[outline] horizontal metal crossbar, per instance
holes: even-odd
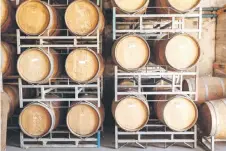
[[[65,102],[69,102],[78,101],[76,102],[83,101],[87,101],[95,103],[97,103],[99,108],[101,100],[103,91],[102,85],[103,86],[102,81],[103,83],[103,77],[99,78],[98,78],[96,82],[89,84],[78,84],[73,82],[68,78],[61,78],[63,79],[58,78],[53,80],[55,82],[49,82],[49,84],[28,84],[24,82],[19,78],[18,82],[19,86],[19,88],[20,108],[23,108],[24,104],[24,103],[33,102],[40,102],[49,101],[51,102],[56,101]],[[25,97],[23,91],[25,90],[36,91],[36,92],[39,97],[35,97],[29,98]],[[47,98],[48,94],[52,94],[57,95],[60,97],[58,98]],[[82,96],[87,95],[87,98]]]
[[[25,35],[19,30],[21,29],[17,29],[17,53],[19,54],[27,48],[35,48],[33,47],[42,48],[51,48],[56,49],[57,53],[64,54],[68,54],[69,49],[82,48],[90,48],[97,52],[98,53],[102,53],[102,35],[100,35],[98,30],[96,35],[81,36],[77,36],[71,35],[68,29],[55,29],[61,32],[62,33],[58,36],[44,36],[40,35],[36,36]]]
[[[52,131],[54,132],[50,132],[50,133],[47,137],[41,138],[32,138],[27,136],[21,132],[20,135],[20,144],[22,148],[34,148],[53,147],[76,147],[87,148],[91,147],[92,148],[96,147],[99,148],[100,146],[100,131],[97,132],[94,136],[86,138],[80,138],[73,136],[72,135],[69,131]],[[54,135],[57,134],[59,135]],[[63,135],[65,136],[60,136]],[[66,136],[67,134],[67,138]]]
[[[197,126],[195,125],[194,127],[187,131],[181,132],[176,132],[172,130],[171,130],[165,125],[161,123],[157,120],[150,120],[148,124],[141,130],[136,132],[127,132],[121,129],[116,125],[115,128],[115,148],[118,149],[120,144],[124,144],[123,146],[133,143],[137,143],[140,147],[142,144],[155,143],[174,143],[170,145],[172,145],[176,143],[185,143],[187,146],[189,142],[190,143],[194,145],[192,147],[196,148],[197,144]]]
[[[202,25],[202,9],[203,8],[199,7],[198,11],[183,14],[179,13],[177,13],[173,14],[169,12],[173,9],[169,7],[162,8],[156,7],[148,7],[144,14],[126,14],[119,12],[121,11],[116,11],[117,8],[113,7],[113,39],[116,39],[123,35],[130,33],[134,33],[142,36],[147,40],[157,40],[162,38],[168,34],[168,38],[170,38],[170,34],[179,33],[197,33],[199,39],[200,37],[201,39]],[[195,28],[189,28],[185,25],[187,24],[185,20],[191,18],[199,23],[198,24]],[[168,14],[159,14],[153,13],[157,9],[164,9],[168,10]]]

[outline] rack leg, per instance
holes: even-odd
[[[211,139],[211,151],[215,151],[215,143],[214,136],[212,136]]]
[[[195,125],[194,128],[194,148],[197,148],[197,125]]]
[[[118,129],[116,125],[115,128],[115,149],[118,149]]]
[[[100,131],[98,131],[97,136],[97,148],[100,148],[100,140],[101,142],[100,138],[101,139],[100,135]]]

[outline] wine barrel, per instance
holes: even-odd
[[[16,71],[16,65],[15,67],[16,61],[15,63],[16,59],[16,49],[11,45],[5,42],[1,41],[1,51],[2,65],[1,69],[2,71],[3,77],[6,77],[15,73]]]
[[[10,106],[6,108],[9,108],[8,115],[10,117],[12,116],[16,108],[18,107],[19,103],[19,95],[18,88],[16,86],[10,85],[3,85],[3,92],[1,92],[1,101],[5,101],[9,103],[8,105]]]
[[[121,12],[120,13],[132,14],[136,13],[134,14],[143,14],[146,10],[149,4],[149,0],[139,0],[137,1],[133,0],[135,1],[127,0],[112,0],[112,5],[115,7],[117,7],[117,11]]]
[[[146,99],[143,95],[139,95],[135,96],[118,96],[117,100],[118,100],[116,103],[115,99],[112,103],[112,113],[115,120],[119,127],[127,131],[131,131],[132,132],[141,130],[147,123],[149,119],[150,111],[148,103]],[[135,92],[138,90],[132,86],[136,86],[136,81],[132,79],[127,79],[122,81],[118,84],[121,86],[126,86],[118,88],[120,92]]]
[[[173,35],[171,39],[168,39],[168,36],[163,37],[163,38],[155,43],[156,59],[156,63],[160,65],[167,65],[173,70],[185,70],[192,67],[198,62],[200,55],[200,48],[198,42],[192,37],[187,34],[179,34],[177,35]]]
[[[19,56],[17,63],[17,68],[20,76],[26,81],[30,83],[40,83],[38,84],[48,83],[51,78],[56,78],[60,74],[62,69],[61,66],[61,60],[60,55],[56,53],[53,49],[41,48],[30,48],[26,50]]]
[[[170,83],[166,81],[161,79],[162,80],[158,80],[156,83],[156,87],[153,88],[152,91],[158,91],[156,92],[161,91],[161,92],[164,91],[162,92],[169,91],[172,89],[172,88]]]
[[[8,85],[4,85],[3,88],[3,92],[1,92],[1,101],[0,105],[1,109],[1,149],[2,151],[6,150],[6,145],[7,127],[7,122],[8,118],[12,116],[16,108],[18,107],[19,103],[19,95],[18,88],[16,86]]]
[[[100,107],[97,107],[97,104],[88,102],[78,102],[80,103],[75,102],[73,103],[72,103],[67,115],[66,119],[68,128],[72,134],[73,134],[79,137],[88,137],[94,135],[99,129],[102,125],[104,120],[104,109],[102,104]]]
[[[11,15],[15,12],[12,9],[12,7],[9,0],[0,0],[1,14],[1,19],[0,17],[1,25],[1,31],[2,33],[7,31],[12,25],[13,21],[13,17],[12,16],[14,15]]]
[[[200,104],[201,104],[205,102],[206,101],[214,100],[224,98],[226,97],[226,80],[225,78],[211,77],[201,77],[199,78],[198,79],[198,87],[197,102],[195,103]],[[183,82],[183,91],[188,91],[195,92],[196,90],[196,80],[193,78],[189,78],[191,79],[185,79]],[[191,95],[189,96],[193,99],[195,99],[195,95]]]
[[[29,1],[27,0],[10,0],[11,4],[12,4],[13,8],[18,8],[20,4],[21,4],[26,1]],[[37,0],[39,1],[41,0]]]
[[[155,111],[159,120],[165,124],[171,129],[175,131],[185,131],[191,128],[195,125],[198,118],[198,111],[196,106],[194,102],[190,99],[184,96],[175,96],[171,97],[167,96],[161,96],[159,95],[154,98],[157,100],[168,100],[166,101],[159,101],[154,104]]]
[[[127,96],[123,97],[118,97],[118,102],[113,101],[112,106],[112,113],[115,120],[118,125],[118,126],[127,131],[133,132],[141,130],[147,123],[149,119],[149,114],[150,114],[148,102],[147,102],[145,97],[143,96]]]
[[[33,137],[33,138],[46,136],[48,134],[58,126],[60,119],[60,106],[61,102],[57,102],[51,101],[53,102],[36,102],[28,104],[21,112],[19,116],[19,124],[22,131],[24,133],[28,136]],[[49,98],[57,98],[57,96],[51,95],[50,95],[46,97]]]
[[[105,25],[105,21],[104,16],[101,10],[92,2],[88,0],[75,0],[77,1],[73,1],[67,8],[65,14],[65,21],[67,26],[72,33],[76,35],[82,35],[80,36],[95,34],[98,30],[100,34],[101,32],[102,34]]]
[[[28,0],[24,2],[18,7],[18,8],[16,12],[16,20],[19,27],[25,34],[30,35],[35,35],[50,36],[57,35],[59,32],[60,25],[59,16],[56,11],[55,8],[42,1],[36,0]]]
[[[96,53],[96,52],[88,48],[77,48],[70,53],[66,59],[65,67],[68,75],[71,79],[78,83],[89,83],[93,82],[99,77],[103,74],[104,68],[104,61],[101,55]]]
[[[112,48],[112,56],[115,63],[119,65],[120,68],[124,70],[131,71],[136,70],[144,66],[148,63],[150,56],[150,49],[148,44],[146,40],[141,37],[137,35],[131,34],[129,34],[118,39],[114,44]]]
[[[216,140],[217,139],[225,139],[226,137],[226,122],[225,118],[226,112],[226,99],[219,99],[221,100],[216,100],[203,103],[199,109],[199,118],[198,123],[200,127],[200,129],[203,133],[204,136],[214,136]]]
[[[174,13],[186,13],[197,8],[201,1],[202,0],[182,0],[184,1],[178,0],[155,0],[156,4],[156,9],[157,13],[163,14]]]

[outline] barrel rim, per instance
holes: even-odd
[[[21,31],[27,35],[31,35],[33,36],[38,35],[42,35],[48,28],[49,27],[51,18],[50,17],[51,17],[51,13],[49,9],[46,5],[48,4],[42,1],[30,0],[28,0],[19,5],[18,9],[17,7],[16,16],[16,21],[18,26]],[[39,33],[33,33],[25,32],[25,31],[20,25],[18,22],[19,22],[19,18],[18,13],[22,7],[26,4],[30,2],[33,2],[31,1],[36,2],[40,4],[46,8],[47,11],[48,9],[48,18],[49,18],[48,23],[45,28],[44,30]]]
[[[77,48],[73,49],[67,57],[65,63],[65,70],[69,78],[76,82],[76,83],[80,84],[84,84],[89,83],[98,77],[98,74],[101,70],[101,61],[99,57],[98,53],[90,48],[86,47],[88,48]],[[76,52],[74,51],[78,51],[80,50],[85,50],[90,52],[94,55],[98,62],[98,69],[95,75],[91,78],[85,81],[80,81],[76,80],[69,75],[68,72],[67,68],[66,67],[68,59],[68,57],[72,55],[74,53]]]
[[[21,129],[23,132],[24,133],[28,136],[35,138],[40,138],[45,136],[49,134],[54,128],[54,122],[56,121],[56,117],[55,116],[54,111],[51,110],[49,105],[46,104],[42,102],[35,102],[31,103],[25,106],[21,112],[19,116],[19,125]],[[29,107],[33,105],[36,105],[41,107],[45,109],[49,114],[51,118],[51,125],[48,131],[44,134],[39,136],[31,135],[23,128],[21,120],[22,116],[21,118],[23,112]]]
[[[129,33],[127,34],[122,36],[117,39],[114,44],[112,48],[112,55],[116,63],[117,64],[118,64],[120,68],[126,71],[130,72],[138,70],[143,67],[147,65],[148,64],[150,59],[151,53],[150,47],[146,40],[141,36],[137,34],[133,34]],[[117,59],[117,57],[115,57],[117,46],[120,41],[129,37],[136,37],[142,40],[146,45],[148,49],[148,54],[146,62],[144,64],[137,68],[133,68],[131,69],[125,68],[120,64],[119,63]]]
[[[87,36],[91,35],[96,31],[97,31],[98,28],[100,24],[101,19],[100,18],[100,13],[102,13],[98,7],[91,1],[87,0],[76,0],[69,4],[66,10],[64,15],[65,23],[70,32],[76,35],[83,36]],[[74,32],[70,29],[68,25],[68,21],[66,19],[66,14],[67,16],[69,6],[73,4],[74,3],[78,2],[79,1],[86,1],[92,5],[93,7],[94,5],[94,7],[98,13],[98,22],[95,28],[90,32],[86,34],[79,34]]]
[[[172,8],[174,9],[172,10],[174,10],[178,13],[183,13],[184,14],[189,13],[195,10],[200,4],[202,0],[197,0],[199,1],[195,4],[197,5],[195,5],[190,9],[185,10],[183,11],[179,10],[171,5],[171,3],[167,0],[166,2],[168,5],[169,6]],[[160,2],[161,4],[161,1]]]
[[[118,9],[124,13],[129,14],[135,14],[141,12],[143,9],[149,7],[147,5],[149,4],[150,0],[146,0],[146,1],[143,6],[138,9],[134,11],[128,11],[124,10],[117,5],[115,1],[116,0],[111,0],[112,4],[113,2],[113,7],[115,5],[117,8]]]
[[[15,99],[18,106],[19,102],[19,91],[18,93],[15,89],[16,86],[13,86],[9,84],[4,84],[3,87],[3,92],[1,93],[4,93],[9,97],[7,98],[11,101],[9,102],[10,104],[9,116],[12,116],[14,111],[15,110],[12,110],[13,105],[14,107],[14,103],[12,102],[15,102],[11,100],[13,99],[8,95],[9,94],[4,91],[4,87],[8,87],[11,91],[13,91],[14,94],[16,94],[16,99]]]
[[[10,7],[11,7],[9,2],[6,0],[4,0],[5,3],[7,7],[6,11],[7,11],[6,17],[4,18],[2,23],[1,24],[1,28],[4,27],[8,20],[10,16],[10,11],[9,13]]]
[[[177,96],[170,97],[166,103],[166,104],[163,111],[163,119],[166,125],[171,129],[175,130],[179,132],[185,131],[192,128],[197,122],[198,118],[198,110],[196,105],[193,100],[193,98],[192,100],[189,96],[183,95],[175,95]],[[172,127],[171,128],[167,122],[166,122],[165,118],[166,116],[165,109],[169,103],[171,101],[175,98],[179,98],[177,97],[183,98],[189,101],[194,107],[196,113],[195,116],[196,114],[194,121],[187,127],[183,129],[176,129]]]
[[[1,47],[4,47],[4,50],[7,50],[4,52],[8,53],[9,56],[11,51],[9,51],[6,47],[12,48],[11,45],[10,46],[7,42],[1,41]],[[8,57],[9,60],[6,65],[6,69],[9,69],[11,61],[12,61],[12,57]],[[7,70],[4,74],[3,72],[3,76],[5,76],[7,72]],[[1,53],[1,57],[2,57],[2,52]],[[2,68],[1,66],[1,70],[2,72]],[[0,50],[2,51],[2,49]],[[3,58],[1,58],[1,59],[2,59]],[[1,65],[2,67],[2,64]]]
[[[113,112],[113,110],[112,109],[113,117],[114,117],[116,122],[118,126],[122,128],[124,130],[130,132],[134,132],[135,130],[135,132],[140,130],[145,127],[146,124],[148,123],[150,115],[150,108],[146,99],[145,100],[145,96],[141,95],[140,96],[134,95],[127,95],[129,96],[125,96],[121,98],[115,103],[117,103],[117,105],[115,109],[116,110],[117,107],[124,99],[129,98],[134,98],[141,101],[144,105],[146,108],[148,115],[147,113],[147,118],[145,122],[144,121],[143,125],[138,128],[133,130],[131,128],[130,130],[125,128],[118,123],[116,119],[115,112]],[[113,102],[111,103],[114,103],[115,101]]]
[[[4,91],[2,93],[1,91],[1,99],[4,98],[2,96],[4,96],[8,99],[6,100],[12,100],[8,94]],[[12,102],[13,101],[9,101],[9,110],[7,114],[10,115],[10,109]],[[1,100],[1,101],[2,101],[3,100]]]
[[[216,113],[215,107],[211,102],[210,100],[209,102],[205,102],[202,106],[205,106],[205,104],[208,108],[210,112],[211,118],[211,130],[207,135],[210,136],[215,136],[217,132],[217,128],[218,122],[217,124],[218,119]],[[214,118],[211,117],[216,117]]]
[[[90,102],[84,101],[80,102],[77,102],[71,106],[70,107],[68,112],[67,113],[66,118],[66,122],[67,126],[71,133],[75,135],[76,136],[86,138],[84,137],[88,137],[92,136],[97,133],[97,132],[101,126],[102,121],[101,120],[101,116],[97,106]],[[87,105],[91,107],[91,108],[95,110],[98,116],[98,125],[96,129],[91,133],[86,135],[82,135],[73,131],[69,125],[70,125],[69,122],[68,117],[69,119],[69,115],[73,107],[75,107],[77,105],[82,105],[80,104],[85,105]]]
[[[200,46],[198,42],[195,38],[190,35],[186,33],[180,34],[181,33],[177,34],[176,34],[171,37],[171,40],[170,38],[165,47],[165,50],[167,46],[170,41],[177,36],[186,36],[192,39],[196,44],[198,48],[198,56],[194,63],[189,66],[186,68],[182,68],[178,69],[172,66],[168,61],[166,55],[166,49],[164,52],[165,59],[168,64],[172,69],[181,71],[190,69],[196,66],[200,59],[201,54],[201,50]]]
[[[52,65],[54,64],[54,60],[52,56],[50,51],[54,49],[49,49],[47,50],[43,48],[39,48],[33,47],[35,48],[29,48],[24,51],[19,57],[17,61],[17,69],[19,74],[22,78],[23,79],[28,82],[30,83],[41,84],[45,83],[46,80],[50,78],[51,78],[51,76],[53,72],[54,68],[53,70],[54,67]],[[50,70],[48,74],[43,80],[37,81],[31,81],[24,77],[23,74],[20,73],[20,65],[19,67],[20,62],[19,64],[22,55],[27,52],[32,50],[33,50],[34,50],[42,52],[45,56],[47,56],[48,59],[50,64]]]

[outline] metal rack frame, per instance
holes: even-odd
[[[135,72],[128,72],[118,69],[118,66],[115,66],[115,101],[117,101],[118,95],[146,95],[144,96],[153,95],[194,95],[196,99],[196,95],[198,92],[197,84],[198,82],[198,74],[199,74],[197,65],[194,67],[196,71],[180,71],[170,72],[166,69],[162,68],[162,66],[155,65],[151,66],[146,66]],[[195,91],[191,92],[192,91],[182,91],[182,87],[183,79],[188,76],[193,76],[196,80],[196,87]],[[135,79],[137,83],[135,86],[121,86],[118,84],[120,79]],[[154,91],[150,92],[151,91],[143,91],[141,90],[145,88],[152,88],[150,89],[157,88],[170,88],[169,91],[157,91],[159,92]],[[162,79],[169,82],[171,84],[167,85],[157,85],[154,83],[158,81]],[[119,88],[124,88],[126,87],[136,89],[136,91],[132,92],[126,92]],[[142,81],[147,79],[153,79],[155,82],[149,84],[144,84]],[[148,100],[149,102],[153,102],[158,100]]]
[[[24,49],[32,47],[52,48],[56,49],[58,53],[63,54],[68,54],[70,49],[77,48],[94,48],[97,52],[98,53],[102,53],[102,35],[99,34],[99,30],[97,33],[97,35],[93,36],[92,35],[88,36],[78,36],[70,35],[70,33],[68,29],[58,29],[56,30],[67,32],[63,35],[59,36],[40,36],[42,35],[36,36],[28,36],[23,34],[20,30],[21,29],[17,29],[17,53],[20,54]],[[58,50],[60,49],[65,49],[65,51],[63,52]],[[30,40],[34,40],[34,43],[31,43]],[[55,40],[54,45],[52,40]],[[25,43],[28,41],[30,44]]]
[[[137,71],[128,73],[128,72],[118,69],[118,66],[115,66],[115,101],[120,101],[117,100],[118,96],[129,95],[143,95],[147,97],[153,95],[166,95],[164,96],[171,95],[192,95],[197,99],[196,94],[198,93],[197,84],[196,85],[196,89],[194,92],[190,92],[182,91],[182,83],[184,78],[188,76],[196,78],[196,84],[198,81],[198,67],[196,66],[194,67],[194,71],[182,71],[168,72],[167,67],[155,65],[150,65],[140,69]],[[143,148],[145,147],[141,144],[146,144],[146,147],[150,143],[165,143],[165,149],[167,144],[168,143],[172,143],[168,147],[173,145],[177,143],[183,143],[188,146],[195,148],[197,147],[197,127],[195,126],[190,130],[182,132],[174,132],[168,128],[165,124],[158,123],[158,120],[154,120],[150,119],[148,123],[143,130],[136,132],[126,132],[122,130],[116,125],[115,128],[115,149],[119,148],[119,144],[123,144],[121,147],[125,146],[129,144],[134,143]],[[133,79],[136,81],[136,85],[132,86],[130,85],[126,85],[120,86],[118,82],[122,79]],[[162,136],[160,135],[170,136],[170,139],[160,138],[159,139],[149,138],[141,139],[141,136]],[[143,88],[168,88],[168,91],[144,91]],[[175,139],[174,136],[176,135],[185,136],[189,135],[193,135],[195,137],[189,139],[181,138]],[[161,79],[165,80],[170,83],[166,85],[158,85],[154,84]],[[147,79],[152,79],[155,81],[151,84],[142,84]],[[154,128],[165,127],[161,131],[151,130],[147,129],[151,127]],[[135,89],[135,91],[126,92],[121,88],[132,88],[131,90]],[[155,100],[149,99],[146,101],[150,102],[163,101],[167,101],[167,99],[163,100]],[[119,139],[120,135],[124,135],[128,136],[127,139]],[[193,146],[187,144],[192,142]],[[135,134],[136,138],[132,138]],[[165,130],[168,129],[168,131]]]
[[[63,0],[66,2],[62,4],[54,4],[54,0],[41,0],[47,2],[48,4],[48,5],[58,8],[64,8],[68,6],[69,4],[69,0]],[[103,4],[102,6],[102,0],[96,0],[96,5],[100,7],[102,9]],[[11,0],[9,1],[16,2],[16,5],[19,5],[21,1],[22,0]]]
[[[19,78],[18,80],[19,90],[20,108],[23,108],[26,104],[30,102],[45,101],[60,101],[67,102],[67,105],[62,106],[59,108],[69,108],[71,103],[75,101],[94,102],[100,107],[103,94],[103,76],[102,76],[92,83],[84,84],[79,84],[74,82],[67,76],[62,75],[61,77],[52,79],[49,80],[48,84],[31,84],[24,82]],[[103,53],[102,52],[102,36],[98,30],[96,35],[78,36],[72,35],[68,29],[55,29],[60,31],[60,35],[54,36],[45,36],[41,35],[35,36],[26,35],[18,28],[16,32],[17,36],[17,54],[20,54],[27,49],[35,47],[42,48],[52,48],[61,55],[65,55],[69,54],[72,49],[79,48],[89,48],[95,51],[99,54]],[[51,132],[46,136],[42,138],[32,138],[25,135],[24,133],[20,132],[20,144],[22,148],[37,147],[100,147],[100,139],[101,131],[103,131],[103,125],[94,136],[86,138],[81,138],[77,137],[70,133],[66,127],[64,130],[60,129],[56,129]],[[27,98],[23,96],[23,89],[35,89],[40,98]],[[51,0],[46,0],[47,3],[55,8],[64,9],[68,6],[69,2],[68,0],[63,4],[53,4]],[[46,98],[46,94],[57,94],[63,97],[55,99]],[[98,97],[94,98],[88,97],[84,98],[80,97],[81,94],[94,94]],[[96,4],[102,9],[102,0],[96,0]],[[66,93],[67,97],[64,97]]]
[[[47,147],[45,148],[51,147],[51,148],[55,147],[59,148],[64,147],[71,148],[75,147],[84,148],[99,148],[100,146],[100,131],[99,131],[93,136],[86,138],[79,138],[74,136],[67,130],[55,130],[51,132],[46,136],[42,138],[31,138],[25,135],[21,132],[20,133],[20,140],[24,140],[22,141],[20,141],[20,145],[22,148],[26,148],[26,149],[31,147],[34,148],[40,148]]]
[[[123,14],[115,10],[118,9],[114,7],[113,10],[113,38],[114,40],[125,34],[130,33],[136,33],[146,38],[144,39],[156,40],[161,37],[167,35],[170,37],[170,34],[175,33],[197,33],[200,40],[201,37],[202,27],[202,7],[199,7],[198,11],[197,13],[175,14],[155,14],[151,12],[156,9],[160,9],[159,7],[148,7],[144,14]],[[185,19],[188,18],[196,18],[198,23],[197,27],[193,29],[194,28],[186,28],[186,24]],[[169,7],[161,8],[162,9],[166,9],[169,12],[174,9]],[[124,19],[122,18],[135,18],[134,20]],[[119,29],[120,25],[123,25],[123,29]],[[124,27],[127,26],[127,28]]]
[[[183,132],[176,132],[171,130],[165,125],[160,122],[160,121],[152,119],[148,123],[143,129],[137,132],[127,132],[123,130],[121,130],[116,124],[115,129],[115,148],[117,149],[125,146],[129,144],[135,144],[142,148],[147,148],[148,144],[155,143],[164,143],[164,148],[167,148],[174,145],[174,144],[183,143],[189,147],[194,148],[198,147],[197,146],[197,127],[196,125],[191,129],[187,131]],[[192,138],[186,138],[188,139],[182,138],[176,138],[180,136],[182,137],[186,136],[191,137],[192,135]],[[123,144],[122,147],[118,145]]]
[[[226,139],[215,139],[214,136],[208,137],[203,136],[201,139],[202,144],[210,151],[215,151],[216,150],[215,147],[215,143],[220,142],[226,142]]]
[[[77,84],[73,82],[68,78],[60,78],[54,79],[54,81],[52,84],[51,81],[48,85],[44,85],[36,84],[38,85],[23,84],[22,80],[19,78],[18,82],[19,84],[19,92],[20,108],[24,108],[24,103],[32,102],[45,101],[59,101],[64,102],[83,101],[95,102],[99,105],[97,106],[100,107],[101,99],[101,78],[98,78],[96,83],[86,84],[83,85]],[[37,90],[40,97],[41,98],[25,98],[23,95],[23,89],[35,89]],[[74,94],[74,96],[73,97],[53,98],[46,98],[47,93],[48,94],[57,94],[61,96],[65,94]],[[79,96],[81,94],[94,94],[98,97],[94,98],[88,98],[90,97],[83,98]]]
[[[144,95],[147,99],[148,102],[167,101],[167,99],[163,100],[157,100],[149,99],[148,96],[159,95],[184,95],[194,97],[194,101],[198,101],[197,100],[198,87],[197,87],[199,71],[198,66],[195,66],[191,69],[187,71],[169,71],[167,66],[149,65],[142,68],[137,71],[133,72],[128,72],[118,69],[118,66],[115,66],[115,101],[119,101],[117,96],[130,95]],[[129,33],[133,34],[137,34],[143,37],[144,39],[150,41],[159,40],[164,37],[165,38],[170,39],[173,33],[197,33],[197,38],[201,39],[202,27],[202,9],[203,8],[199,7],[198,12],[191,12],[184,14],[170,14],[173,8],[148,7],[144,14],[124,14],[116,10],[115,6],[113,9],[113,40],[117,39],[121,36],[125,35]],[[191,142],[194,148],[198,147],[197,146],[197,126],[195,126],[190,130],[183,132],[171,132],[173,131],[166,132],[164,129],[160,132],[155,130],[149,131],[143,131],[148,127],[153,127],[157,128],[159,127],[163,127],[168,129],[166,125],[162,124],[158,124],[150,122],[152,118],[142,131],[135,132],[126,132],[122,130],[116,125],[115,128],[115,148],[119,148],[119,144],[125,144],[121,147],[131,143],[135,143],[144,149],[144,147],[141,143],[147,144],[150,143],[165,143],[165,148],[167,143],[171,143],[170,147],[171,146],[178,142],[184,143],[189,146],[191,146],[186,143]],[[196,81],[196,89],[192,92],[188,92],[182,91],[182,86],[183,78],[193,77]],[[197,21],[197,27],[193,29],[188,27],[187,29],[185,19],[194,17]],[[143,139],[140,137],[146,135],[169,135],[171,139],[166,139],[162,138],[153,140],[154,139]],[[134,79],[136,84],[132,86],[127,85],[120,86],[119,81],[125,79]],[[177,134],[184,136],[188,134],[195,136],[191,139],[183,139],[185,138],[176,139],[173,137]],[[170,13],[166,14],[158,14],[152,13],[157,9],[165,9]],[[164,85],[156,85],[157,80],[161,80],[161,79],[166,81],[170,84]],[[121,88],[131,88],[132,92],[126,92]],[[120,135],[124,135],[129,136],[124,140],[119,138]],[[153,91],[153,88],[164,88],[160,91]],[[148,78],[155,81],[152,83],[146,83]],[[135,135],[135,139],[130,138]],[[167,87],[167,91],[163,90]]]

